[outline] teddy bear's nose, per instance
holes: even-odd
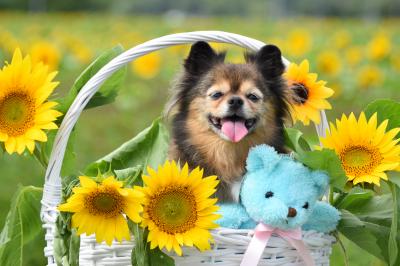
[[[290,217],[295,217],[297,214],[297,212],[295,208],[289,207],[288,214],[287,216]]]

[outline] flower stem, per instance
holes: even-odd
[[[33,153],[33,154],[36,159],[45,170],[47,168],[47,164],[42,160],[42,155],[38,148],[36,146],[36,148]]]
[[[334,198],[333,186],[329,186],[329,203],[332,204],[333,204]]]
[[[349,262],[347,252],[342,241],[341,240],[338,232],[336,231],[334,234],[337,240],[344,257],[344,260],[345,266],[349,266]]]

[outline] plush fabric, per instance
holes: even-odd
[[[237,228],[253,228],[259,222],[283,229],[290,229],[299,227],[304,225],[303,229],[310,230],[316,230],[322,232],[328,232],[334,230],[340,218],[338,211],[328,204],[316,201],[321,197],[328,187],[329,178],[324,172],[311,170],[289,156],[278,154],[272,147],[265,145],[261,145],[252,149],[249,153],[247,161],[247,172],[244,177],[240,192],[241,204],[230,203],[228,204],[221,204],[221,208],[220,212],[224,217],[217,222],[224,227]]]

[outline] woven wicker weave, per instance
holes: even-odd
[[[85,106],[100,87],[104,81],[116,71],[136,58],[160,49],[175,45],[193,43],[200,40],[206,41],[235,44],[249,50],[256,51],[265,45],[263,42],[243,36],[231,33],[216,31],[200,31],[174,34],[154,39],[134,47],[113,59],[95,74],[85,85],[79,93],[66,114],[57,134],[49,161],[48,167],[46,172],[42,205],[41,216],[46,232],[45,238],[47,243],[45,250],[45,255],[48,259],[48,265],[55,265],[53,247],[55,224],[58,214],[57,207],[61,199],[61,178],[60,173],[66,147],[71,132]],[[213,250],[201,253],[193,248],[184,249],[185,257],[176,258],[176,265],[239,265],[242,256],[251,238],[251,230],[235,230],[222,228],[214,231],[215,244]],[[111,247],[96,243],[93,236],[81,236],[80,259],[80,265],[130,265],[130,258],[133,242],[114,243]],[[274,236],[269,242],[260,265],[302,265],[297,252],[283,240]],[[314,258],[317,265],[328,265],[331,248],[334,238],[328,235],[312,232],[304,232],[304,239]],[[324,136],[327,126],[325,113],[321,112],[321,123],[315,127],[319,136]],[[289,63],[284,57],[285,66]]]

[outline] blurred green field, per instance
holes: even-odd
[[[277,21],[235,17],[196,17],[148,16],[142,17],[116,16],[92,13],[81,13],[33,14],[0,12],[0,63],[9,59],[14,48],[18,46],[26,53],[31,53],[32,57],[46,62],[53,68],[59,71],[57,78],[60,82],[55,97],[62,95],[69,89],[80,72],[102,51],[120,43],[127,49],[146,40],[167,34],[186,31],[203,30],[220,30],[238,33],[277,45],[281,48],[285,57],[294,62],[299,63],[304,59],[309,59],[312,70],[318,73],[336,93],[330,101],[334,108],[328,112],[328,119],[333,120],[343,113],[358,112],[369,102],[378,98],[392,98],[400,101],[400,20],[392,19],[376,22],[370,22],[346,19],[332,19],[300,18]],[[109,106],[86,111],[79,121],[76,137],[77,173],[88,163],[107,153],[148,125],[155,118],[160,115],[167,98],[169,85],[188,50],[188,46],[180,46],[158,52],[128,66],[128,75],[115,104]],[[0,194],[0,225],[3,225],[12,195],[17,190],[17,184],[42,186],[44,170],[30,157],[2,154],[0,158],[1,179]],[[350,265],[379,265],[378,261],[363,253],[356,247],[351,246],[349,253]],[[27,260],[26,265],[44,265],[41,247],[38,243],[43,243],[41,238],[27,249],[26,255]],[[214,44],[217,49],[228,49],[228,60],[235,62],[242,62],[242,50],[228,45]],[[340,253],[336,246],[332,265],[342,265]],[[311,138],[313,133],[311,128],[306,130]]]

